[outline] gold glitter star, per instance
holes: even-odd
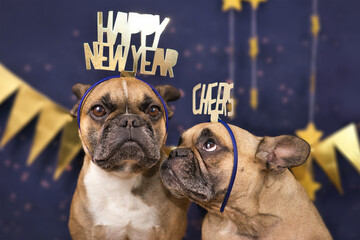
[[[315,200],[315,193],[321,188],[321,184],[315,181],[314,180],[313,175],[308,171],[304,171],[301,173],[302,177],[301,179],[297,179],[305,189],[310,199],[313,201]],[[304,168],[300,168],[304,166],[301,166],[297,167],[292,169],[292,170],[295,175],[300,171],[305,170],[305,166]]]
[[[227,11],[233,9],[231,10],[235,10],[239,11],[243,9],[242,8],[241,0],[223,0],[223,4],[222,9],[223,11]]]
[[[313,122],[310,122],[305,129],[296,131],[296,135],[300,137],[309,143],[312,148],[316,143],[318,143],[323,134],[323,132],[316,129],[316,128]]]
[[[315,200],[315,192],[321,188],[321,184],[315,181],[313,177],[313,167],[312,162],[313,160],[311,154],[307,160],[303,165],[293,168],[292,167],[292,171],[297,180],[300,182],[305,189],[310,199],[313,201]],[[317,130],[313,122],[310,122],[305,129],[296,131],[296,135],[302,138],[310,144],[312,151],[314,146],[319,142],[323,134],[322,131]]]
[[[258,7],[260,3],[268,1],[266,0],[243,0],[249,2],[254,10],[256,10]]]

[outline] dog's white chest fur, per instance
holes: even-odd
[[[93,217],[94,225],[102,225],[108,228],[107,234],[112,236],[109,238],[114,238],[127,236],[131,239],[143,239],[145,235],[150,237],[153,230],[157,225],[157,210],[153,207],[149,206],[131,192],[132,188],[138,184],[140,180],[140,176],[127,179],[123,179],[99,169],[98,167],[91,163],[89,169],[84,178],[84,182],[89,202],[89,209]]]

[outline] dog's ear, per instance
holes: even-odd
[[[272,170],[275,174],[283,172],[286,168],[295,167],[300,165],[304,163],[307,159],[310,153],[310,147],[308,143],[302,139],[294,136],[283,135],[276,137],[265,137],[260,141],[255,157],[264,164],[267,170]]]
[[[74,94],[75,94],[79,101],[76,103],[70,111],[70,115],[74,117],[75,118],[77,117],[77,113],[79,104],[82,97],[85,93],[91,86],[92,85],[86,84],[76,83],[78,84],[73,85],[72,90]]]
[[[173,116],[173,112],[171,108],[169,107],[168,102],[178,100],[181,96],[181,95],[180,91],[176,88],[170,85],[159,85],[155,86],[155,88],[159,93],[165,102],[167,106],[169,120]]]

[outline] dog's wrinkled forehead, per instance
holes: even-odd
[[[82,108],[84,110],[91,108],[95,104],[101,104],[111,110],[118,108],[125,107],[131,108],[132,107],[142,107],[140,106],[134,106],[134,104],[148,104],[153,103],[159,105],[159,107],[163,108],[162,104],[156,95],[151,88],[144,83],[138,80],[131,78],[114,78],[100,84],[93,89],[88,94],[85,99],[83,103]]]
[[[197,143],[199,143],[206,138],[212,138],[227,148],[232,151],[233,149],[232,141],[229,133],[225,127],[220,123],[216,123],[208,122],[206,123],[202,123],[194,126],[183,133],[179,141],[179,146],[191,148],[192,147],[196,147]],[[233,132],[237,143],[237,149],[239,155],[248,157],[253,158],[261,138],[255,136],[249,132],[245,130],[235,126],[229,124],[229,125]]]
[[[195,126],[189,129],[182,134],[179,140],[179,145],[185,146],[189,147],[195,145],[201,140],[207,138],[212,138],[216,140],[221,142],[230,148],[232,148],[232,144],[231,139],[224,126],[220,123],[212,123],[208,122],[210,123],[202,123]]]

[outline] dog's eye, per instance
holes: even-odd
[[[105,115],[106,113],[105,109],[103,109],[105,108],[99,105],[95,105],[97,106],[94,106],[92,110],[93,114],[97,117],[101,117]]]
[[[152,106],[148,109],[147,113],[151,116],[154,117],[158,115],[160,111],[160,109],[156,106]]]
[[[216,150],[217,146],[214,140],[210,139],[208,140],[204,143],[203,148],[206,151],[212,151]]]

